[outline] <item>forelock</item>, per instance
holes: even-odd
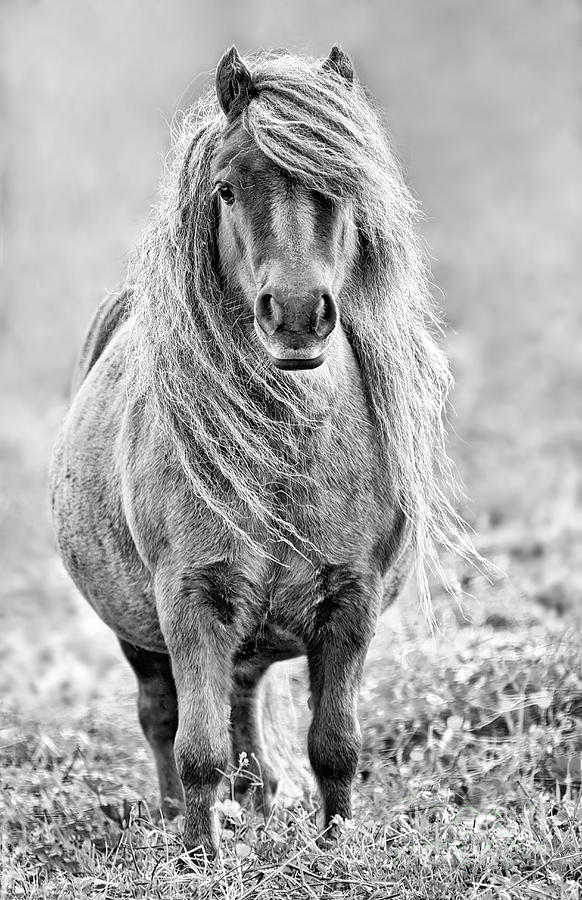
[[[259,148],[281,168],[313,189],[336,198],[358,195],[363,177],[368,177],[370,135],[378,136],[378,122],[359,86],[348,86],[335,75],[323,69],[318,61],[286,55],[266,55],[258,58],[252,69],[257,95],[243,112],[243,123]],[[382,154],[382,141],[373,140],[377,150]]]

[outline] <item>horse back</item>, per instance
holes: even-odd
[[[91,323],[82,347],[73,378],[73,394],[76,393],[120,326],[127,318],[129,311],[129,293],[126,289],[118,293],[108,294],[100,303]]]

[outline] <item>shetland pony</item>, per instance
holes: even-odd
[[[51,480],[54,524],[61,556],[77,587],[115,633],[137,677],[139,717],[157,764],[162,808],[168,814],[185,804],[184,842],[188,849],[217,850],[217,825],[213,810],[223,770],[245,750],[261,777],[260,805],[270,806],[277,782],[265,759],[256,689],[272,661],[307,655],[313,715],[308,738],[309,759],[319,786],[326,825],[351,816],[351,788],[361,747],[356,703],[364,659],[381,610],[393,600],[411,567],[416,570],[421,598],[427,599],[426,566],[439,569],[436,545],[470,554],[469,540],[446,495],[450,476],[441,415],[451,378],[446,360],[434,339],[436,321],[427,287],[425,264],[415,229],[416,212],[378,118],[343,51],[336,45],[325,61],[263,51],[243,61],[234,47],[218,63],[215,89],[182,119],[162,187],[160,201],[131,266],[125,291],[106,300],[96,314],[81,356],[73,402],[55,447]],[[242,777],[236,786],[239,799],[250,782]]]

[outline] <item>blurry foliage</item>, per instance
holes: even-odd
[[[219,0],[210,11],[182,0],[92,6],[55,2],[3,4],[2,105],[0,112],[0,254],[0,686],[3,723],[0,732],[0,899],[41,900],[187,897],[262,900],[296,897],[471,900],[579,897],[582,878],[580,789],[582,781],[582,505],[580,396],[582,385],[580,277],[579,2],[543,5],[531,0],[468,2],[311,3],[238,5]],[[72,364],[89,317],[104,291],[119,283],[156,191],[172,111],[197,96],[224,47],[286,46],[322,55],[340,39],[380,104],[427,217],[422,226],[432,251],[435,285],[449,326],[446,340],[456,379],[451,447],[471,499],[461,504],[482,552],[512,578],[493,583],[453,562],[463,606],[435,592],[436,637],[431,637],[408,595],[385,619],[371,653],[361,698],[364,750],[356,794],[356,827],[345,828],[335,849],[318,846],[314,810],[296,805],[262,822],[227,798],[222,803],[221,856],[200,870],[178,865],[180,824],[156,819],[153,767],[134,714],[133,683],[112,638],[75,595],[54,555],[46,505],[46,464],[66,400]],[[307,727],[304,682],[297,678],[299,732]]]

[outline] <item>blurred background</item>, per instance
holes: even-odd
[[[582,169],[580,139],[580,32],[582,5],[574,0],[439,0],[299,0],[284,4],[255,0],[200,2],[196,0],[119,0],[105,4],[96,0],[1,0],[0,197],[0,687],[2,705],[35,716],[57,716],[119,683],[134,690],[112,637],[73,590],[56,558],[48,516],[46,481],[51,446],[65,409],[72,368],[86,327],[100,298],[123,281],[127,259],[154,204],[173,113],[193,101],[211,82],[219,55],[234,42],[244,54],[261,47],[282,47],[323,57],[336,40],[352,55],[361,79],[376,97],[413,190],[424,209],[423,232],[432,251],[435,292],[447,322],[446,342],[457,384],[452,400],[450,447],[466,488],[463,512],[476,530],[478,545],[506,570],[529,600],[561,612],[572,610],[581,594],[582,524],[581,425],[582,351]]]

